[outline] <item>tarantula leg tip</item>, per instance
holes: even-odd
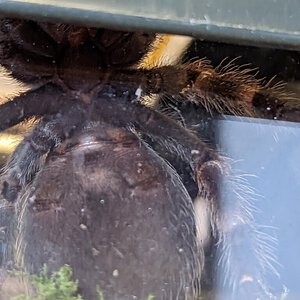
[[[20,190],[21,189],[19,185],[12,185],[10,184],[6,181],[4,181],[1,193],[4,199],[8,201],[9,202],[14,202],[17,198],[18,194]]]
[[[197,181],[200,189],[203,189],[211,195],[217,195],[218,191],[218,186],[220,182],[221,178],[224,172],[223,166],[222,166],[221,162],[217,161],[208,161],[200,166],[197,172]]]

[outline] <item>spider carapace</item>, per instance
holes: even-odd
[[[161,60],[148,64],[154,52],[165,44],[166,36],[153,34],[124,32],[111,30],[4,18],[1,22],[0,41],[0,64],[9,72],[11,77],[26,84],[28,89],[0,105],[0,131],[4,130],[22,122],[35,119],[33,128],[13,152],[1,174],[1,212],[3,216],[8,209],[12,210],[11,225],[6,228],[1,250],[3,271],[12,266],[35,274],[46,264],[50,273],[65,264],[70,265],[79,284],[79,291],[87,300],[97,299],[97,286],[102,291],[105,299],[146,299],[151,294],[157,299],[197,299],[201,294],[201,279],[205,271],[204,241],[195,214],[192,200],[171,158],[168,162],[164,157],[171,156],[183,162],[197,187],[198,195],[206,204],[215,245],[223,252],[219,260],[227,275],[226,282],[238,299],[272,299],[265,278],[265,272],[273,272],[272,257],[268,247],[259,247],[259,243],[268,243],[264,234],[258,230],[252,216],[251,206],[247,201],[241,202],[239,196],[232,200],[231,210],[223,211],[220,184],[227,189],[239,191],[240,187],[232,180],[229,166],[223,158],[196,134],[160,105],[160,98],[167,99],[175,108],[178,103],[190,102],[212,114],[219,113],[289,119],[293,117],[280,84],[264,84],[253,76],[251,70],[229,63],[213,68],[206,59],[185,63],[164,64]],[[256,263],[251,265],[239,262],[239,252],[246,247]],[[236,232],[248,234],[235,244],[231,238]]]

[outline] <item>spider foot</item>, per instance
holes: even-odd
[[[198,167],[197,176],[196,174],[197,178],[198,186],[201,187],[212,196],[217,196],[217,192],[219,183],[221,179],[221,177],[224,173],[224,170],[222,165],[220,161],[216,161],[214,159],[213,161],[209,161],[205,163]]]

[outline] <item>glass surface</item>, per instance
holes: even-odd
[[[80,293],[85,300],[173,299],[238,300],[267,299],[292,300],[300,298],[299,282],[300,278],[298,254],[300,250],[298,233],[299,223],[299,141],[300,131],[299,102],[300,56],[298,52],[266,48],[246,47],[165,35],[156,40],[152,33],[132,33],[106,29],[6,19],[1,21],[0,31],[2,56],[0,116],[0,162],[3,167],[0,178],[0,300],[38,299],[36,293],[49,293],[47,300],[59,299],[64,294],[62,300],[79,299],[75,294]],[[281,98],[290,100],[291,106],[280,105]],[[253,76],[266,77],[265,82],[253,80]],[[269,81],[274,75],[278,76],[273,86]],[[250,118],[251,111],[261,118]],[[208,57],[210,64],[198,57]],[[284,88],[279,80],[288,82]],[[110,5],[117,5],[119,1],[111,1]],[[254,71],[242,71],[253,66]],[[73,280],[78,280],[79,290]],[[220,117],[220,110],[227,112]],[[241,116],[228,116],[235,113]]]

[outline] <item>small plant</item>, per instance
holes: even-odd
[[[59,271],[55,272],[51,275],[48,274],[48,270],[46,265],[45,265],[39,275],[25,275],[29,280],[33,287],[35,291],[34,295],[30,296],[24,295],[24,294],[13,297],[11,300],[84,300],[81,295],[77,294],[78,286],[78,281],[72,281],[72,269],[67,265],[62,266]],[[104,296],[98,286],[97,288],[97,294],[99,300],[105,300]],[[151,293],[146,300],[155,300],[155,298]],[[17,276],[24,276],[24,273],[22,273]]]
[[[97,291],[98,299],[101,300],[105,300],[104,297],[104,296],[100,289],[98,288],[100,287],[97,287]]]
[[[33,286],[35,293],[33,296],[19,295],[10,300],[84,300],[81,296],[77,294],[78,281],[72,281],[72,269],[67,265],[65,265],[58,271],[49,276],[48,273],[47,267],[45,266],[39,275],[33,275],[29,276],[29,280]]]

